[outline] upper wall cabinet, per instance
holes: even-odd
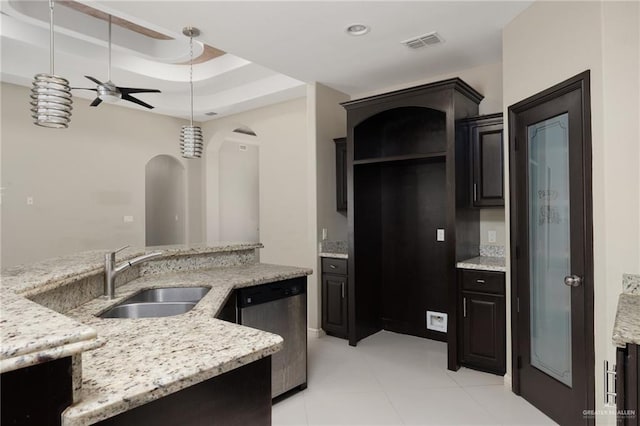
[[[475,207],[489,207],[504,206],[504,181],[503,168],[504,164],[503,151],[503,122],[502,113],[480,116],[462,120],[458,123],[460,130],[465,137],[471,153],[472,163],[470,193],[471,204]]]
[[[337,211],[347,212],[347,148],[346,137],[334,139],[336,152],[336,207]]]

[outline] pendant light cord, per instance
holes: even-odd
[[[50,74],[55,76],[54,67],[54,0],[49,0],[50,16]]]
[[[193,35],[191,35],[190,38],[190,105],[191,109],[190,124],[192,128],[193,126],[193,97],[194,99],[193,90]]]
[[[112,54],[111,50],[112,40],[112,15],[109,15],[108,24],[109,24],[108,29],[108,80],[110,83],[111,79],[111,68]]]

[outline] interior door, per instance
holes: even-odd
[[[586,424],[594,421],[582,414],[584,410],[594,409],[593,283],[592,260],[591,156],[589,94],[589,73],[584,73],[510,107],[511,183],[511,223],[513,317],[514,390],[561,425]]]

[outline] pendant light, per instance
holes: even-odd
[[[72,98],[71,91],[68,80],[54,74],[54,0],[49,0],[50,16],[50,74],[40,73],[34,76],[31,92],[31,110],[34,123],[39,126],[53,128],[67,128],[70,121],[72,106]]]
[[[192,159],[201,157],[203,149],[203,136],[201,126],[193,126],[193,38],[199,36],[200,32],[197,28],[191,27],[185,27],[182,33],[190,38],[190,74],[189,78],[190,84],[190,125],[184,125],[181,130],[180,141],[182,157]]]

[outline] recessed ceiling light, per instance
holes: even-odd
[[[354,36],[360,36],[365,34],[369,32],[370,28],[366,25],[362,24],[352,24],[347,27],[346,30],[347,33]]]

